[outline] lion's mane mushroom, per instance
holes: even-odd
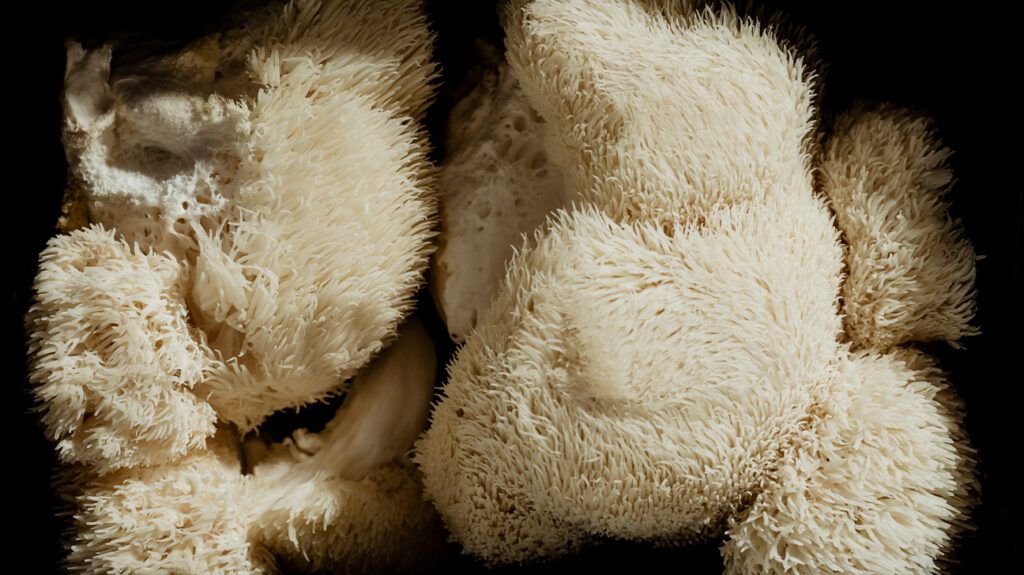
[[[189,325],[187,307],[182,297],[187,277],[187,268],[169,254],[143,253],[101,227],[91,227],[53,238],[42,254],[35,285],[36,304],[29,310],[31,377],[47,434],[56,441],[59,458],[65,463],[86,463],[103,472],[121,468],[157,464],[203,446],[208,436],[213,434],[216,416],[212,407],[191,391],[202,380],[207,361],[195,329]]]
[[[274,564],[272,556],[261,548],[250,544],[248,531],[253,514],[245,496],[245,478],[240,475],[236,440],[232,431],[223,427],[215,436],[210,438],[205,449],[195,450],[173,463],[122,470],[114,473],[95,475],[84,472],[69,483],[69,488],[77,490],[74,518],[75,534],[67,543],[70,552],[66,562],[71,570],[87,573],[263,573]]]
[[[33,388],[47,433],[56,440],[62,461],[75,465],[76,534],[71,542],[71,568],[92,573],[273,571],[279,563],[292,569],[405,570],[425,566],[441,540],[435,514],[420,496],[419,478],[405,455],[425,419],[435,375],[432,342],[413,322],[398,336],[430,256],[435,214],[433,175],[420,122],[432,93],[431,36],[419,1],[298,0],[257,10],[236,30],[200,40],[168,55],[136,54],[132,47],[68,48],[64,139],[70,171],[62,229],[42,254],[34,304],[27,318]],[[322,435],[300,432],[282,444],[267,446],[262,461],[229,437],[253,429],[276,411],[301,407],[343,392],[352,379],[356,385]]]
[[[549,213],[566,204],[562,170],[550,161],[543,145],[544,122],[528,104],[511,69],[500,60],[493,47],[480,43],[484,61],[470,76],[478,82],[454,107],[449,118],[446,152],[439,179],[441,232],[434,261],[431,287],[452,339],[457,342],[463,342],[494,297],[515,247],[521,245],[523,236],[530,233],[541,224]]]
[[[431,41],[422,13],[409,2],[397,0],[372,7],[352,2],[296,2],[274,13],[259,12],[247,29],[196,42],[179,53],[134,63],[123,70],[110,70],[111,47],[86,52],[73,43],[69,47],[65,134],[74,198],[85,206],[88,220],[116,230],[127,241],[158,252],[169,251],[191,267],[188,299],[194,323],[202,328],[213,353],[201,388],[221,417],[249,430],[275,411],[321,400],[368,362],[395,333],[395,328],[409,308],[429,255],[435,206],[429,190],[433,176],[419,122],[429,100],[434,68],[429,59]],[[407,15],[386,19],[380,13]]]
[[[424,422],[434,379],[434,349],[424,329],[414,321],[403,327],[403,335],[356,378],[351,395],[325,430],[318,434],[302,433],[272,446],[259,458],[244,450],[253,474],[243,476],[237,434],[223,426],[203,449],[193,450],[179,460],[152,467],[137,467],[104,474],[81,468],[69,487],[76,490],[75,535],[69,542],[69,565],[85,573],[261,573],[342,570],[346,572],[414,572],[428,567],[441,550],[442,530],[436,515],[422,497],[419,478],[405,455]]]
[[[531,106],[545,118],[547,155],[564,170],[573,207],[558,211],[512,259],[501,288],[449,368],[449,379],[416,450],[427,494],[464,550],[494,564],[559,556],[601,537],[675,544],[723,536],[726,570],[736,573],[934,573],[964,519],[972,488],[972,453],[961,431],[959,406],[941,372],[921,353],[894,345],[934,338],[953,342],[972,332],[973,252],[945,215],[940,193],[948,179],[941,149],[919,123],[889,112],[847,120],[826,145],[823,188],[837,212],[835,219],[814,184],[815,133],[813,83],[798,54],[782,48],[770,30],[733,12],[651,0],[512,0],[505,14],[507,58]],[[839,290],[855,309],[844,330]],[[844,257],[852,275],[844,284]]]
[[[426,329],[415,320],[403,325],[401,337],[353,380],[351,392],[333,420],[319,433],[296,432],[292,439],[275,445],[253,466],[251,503],[259,515],[254,527],[254,538],[285,564],[317,570],[343,567],[351,571],[408,572],[422,570],[441,549],[441,524],[423,495],[417,472],[405,456],[425,424],[435,378],[436,354]]]

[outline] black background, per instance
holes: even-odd
[[[817,36],[822,59],[828,64],[822,109],[827,117],[861,101],[886,101],[928,112],[936,121],[942,139],[956,152],[951,160],[958,182],[952,194],[954,215],[960,217],[978,252],[979,336],[966,341],[966,349],[938,351],[966,404],[968,433],[979,451],[982,503],[975,513],[976,531],[965,536],[952,556],[960,562],[953,572],[973,573],[1021,567],[1020,478],[1011,468],[1020,454],[1021,403],[1022,303],[1024,292],[1020,260],[1022,207],[1022,98],[1013,85],[1021,75],[1020,12],[1016,5],[863,1],[843,3],[775,0],[765,6],[782,12]],[[71,37],[93,44],[125,31],[162,39],[186,39],[217,30],[233,8],[226,2],[183,0],[172,2],[22,2],[4,17],[8,45],[0,65],[3,69],[4,218],[8,263],[0,272],[4,325],[3,415],[6,487],[2,518],[5,572],[59,573],[61,538],[50,481],[53,451],[40,432],[25,391],[25,352],[21,318],[27,308],[37,255],[54,231],[67,170],[60,141],[60,94],[64,65],[64,39]],[[453,98],[451,92],[475,57],[474,38],[483,35],[501,39],[492,1],[428,1],[438,35],[437,58],[444,67],[444,84],[428,121],[440,156],[444,120]],[[577,568],[661,572],[718,573],[722,570],[716,543],[684,550],[655,549],[641,544],[606,543],[575,557],[529,569],[556,572]],[[446,571],[479,571],[483,567],[460,555],[453,544]],[[420,299],[440,344],[446,334],[432,312],[429,297]],[[441,344],[441,353],[450,354],[451,345]]]

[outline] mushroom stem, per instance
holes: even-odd
[[[355,378],[349,395],[335,417],[319,436],[322,441],[314,456],[304,462],[309,469],[327,470],[338,478],[359,480],[376,467],[386,464],[407,451],[422,430],[426,419],[435,381],[436,359],[433,345],[423,325],[418,320],[411,320],[403,327],[397,340]]]

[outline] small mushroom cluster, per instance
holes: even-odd
[[[421,565],[442,548],[441,527],[405,454],[425,423],[434,384],[436,353],[424,328],[408,316],[432,251],[436,208],[422,118],[433,92],[432,37],[418,1],[395,0],[384,2],[293,2],[247,15],[245,26],[195,42],[172,54],[135,56],[130,45],[112,69],[112,52],[123,48],[68,46],[64,136],[71,174],[62,229],[41,255],[34,303],[27,318],[33,388],[46,432],[55,442],[76,505],[69,561],[73,569],[96,573],[255,573],[280,569],[406,570]],[[344,392],[346,401],[320,433],[301,431],[275,445],[244,435],[275,413],[316,403]]]

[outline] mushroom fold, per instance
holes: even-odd
[[[555,211],[514,255],[474,328],[448,368],[449,377],[416,452],[427,494],[464,550],[493,565],[562,556],[604,537],[672,545],[725,537],[721,550],[728,573],[937,573],[974,497],[973,454],[961,428],[961,408],[939,368],[909,345],[929,339],[954,343],[972,333],[974,257],[941,197],[950,179],[945,152],[923,120],[891,108],[864,111],[823,130],[825,151],[819,154],[813,77],[799,54],[780,43],[772,30],[733,11],[651,0],[512,0],[504,13],[508,62],[529,104],[545,121],[545,155],[564,172],[571,205]],[[472,150],[460,150],[445,170],[455,169]]]
[[[433,40],[420,1],[296,0],[248,12],[235,28],[160,55],[131,44],[90,48],[69,42],[64,95],[64,142],[70,168],[61,231],[43,251],[28,323],[31,382],[46,431],[68,469],[76,532],[69,542],[71,569],[89,573],[221,573],[334,570],[365,572],[428,568],[444,537],[435,513],[422,498],[420,479],[406,454],[424,424],[435,377],[433,344],[423,328],[408,319],[431,254],[436,217],[433,173],[422,123],[437,73],[430,58]],[[341,408],[321,436],[301,430],[262,455],[242,448],[242,437],[277,412],[301,408],[347,392]]]

